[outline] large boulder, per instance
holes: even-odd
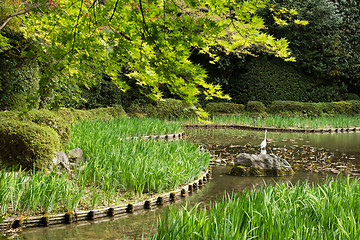
[[[272,154],[268,155],[269,154],[252,154],[242,153],[237,155],[234,159],[234,166],[231,170],[230,175],[247,176],[283,176],[295,174],[289,163],[285,160]]]

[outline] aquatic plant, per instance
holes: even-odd
[[[236,115],[228,115],[226,116],[214,116],[208,120],[212,123],[219,124],[232,124],[247,125],[257,127],[265,127],[288,128],[315,129],[324,128],[341,128],[360,127],[360,116],[347,116],[343,115],[329,116],[319,116],[315,117],[311,116],[283,116],[279,115],[265,116],[258,116]],[[196,119],[192,118],[190,119],[182,119],[181,121],[185,123],[196,124],[200,124]]]
[[[190,209],[185,208],[179,211],[172,208],[158,223],[157,231],[151,239],[255,239],[359,239],[360,235],[358,210],[360,206],[360,183],[358,179],[353,180],[339,176],[334,180],[328,179],[325,183],[314,186],[307,182],[290,186],[285,184],[267,185],[262,189],[251,191],[247,190],[243,193],[228,194],[223,197],[221,201],[210,203],[206,209],[198,205]]]
[[[196,146],[186,141],[160,141],[136,139],[126,139],[131,136],[162,134],[179,132],[181,126],[176,123],[169,123],[156,119],[123,119],[104,121],[81,121],[73,125],[72,137],[66,149],[79,147],[84,151],[86,158],[86,163],[80,167],[72,174],[52,172],[48,173],[34,170],[29,171],[0,168],[0,214],[13,215],[29,215],[54,212],[62,212],[70,210],[93,208],[99,206],[119,204],[127,200],[141,197],[145,194],[149,195],[174,188],[191,181],[207,168],[210,160],[210,155],[202,151]]]
[[[170,122],[154,118],[122,118],[118,119],[112,119],[107,121],[95,120],[87,120],[79,121],[72,125],[72,140],[68,146],[69,148],[73,147],[79,147],[72,144],[75,142],[73,138],[81,138],[84,136],[91,136],[91,138],[97,138],[102,136],[105,134],[109,136],[121,138],[141,136],[148,135],[159,135],[164,134],[177,133],[181,131],[181,124],[174,122]]]

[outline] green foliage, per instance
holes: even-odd
[[[27,107],[32,108],[38,108],[39,100],[37,96],[37,92],[39,87],[40,75],[40,70],[38,64],[34,61],[26,58],[20,59],[11,58],[3,54],[0,57],[0,109],[15,110],[21,110]]]
[[[194,115],[194,111],[190,108],[190,106],[186,104],[182,101],[180,100],[167,98],[157,102],[155,112],[153,113],[155,117],[164,118],[171,119],[169,118],[188,117]]]
[[[25,168],[31,169],[34,167],[37,169],[44,169],[48,167],[55,154],[61,147],[59,135],[51,128],[47,126],[41,126],[35,123],[15,120],[0,120],[0,158],[5,165],[19,165]]]
[[[354,101],[325,102],[319,103],[309,103],[289,101],[275,101],[269,105],[267,109],[266,109],[268,113],[272,113],[276,114],[281,113],[304,114],[311,115],[322,115],[326,114],[347,115],[355,115],[360,113],[359,109],[360,105],[360,101],[352,100]]]
[[[80,147],[84,152],[88,158],[85,168],[80,170],[78,174],[78,181],[84,185],[88,185],[100,187],[105,193],[105,197],[107,201],[112,202],[118,195],[118,191],[126,191],[137,194],[139,196],[144,193],[160,192],[166,189],[172,189],[186,182],[190,182],[204,170],[208,166],[210,158],[209,154],[205,152],[199,151],[198,147],[186,141],[150,141],[139,139],[126,139],[126,137],[143,135],[164,134],[173,133],[178,131],[180,127],[178,123],[166,122],[158,119],[128,118],[108,121],[85,121],[79,122],[73,125],[73,136],[67,148],[71,149],[75,147]]]
[[[248,115],[230,115],[214,116],[209,120],[217,124],[233,124],[246,125],[260,127],[290,128],[309,129],[318,129],[341,128],[354,128],[360,125],[360,114],[354,114],[353,116],[345,115],[324,115],[315,117],[310,115],[302,115],[298,114],[294,116],[287,114],[277,114],[275,115],[250,116]],[[200,124],[197,122],[192,122],[192,124]]]
[[[265,112],[266,108],[264,104],[262,102],[254,101],[249,101],[246,106],[246,111],[252,113],[261,113]]]
[[[359,198],[360,184],[359,179],[339,176],[335,179],[329,178],[324,184],[298,183],[293,186],[285,183],[268,185],[260,189],[252,190],[246,190],[241,193],[227,194],[219,201],[211,203],[205,207],[198,205],[190,209],[185,207],[179,211],[172,206],[163,219],[159,220],[156,232],[151,239],[221,239],[225,240],[240,239],[359,239],[360,231],[358,223],[357,210],[359,206]]]
[[[39,110],[32,110],[28,112],[23,113],[15,111],[7,112],[0,112],[1,119],[11,119],[21,121],[33,122],[41,126],[47,126],[55,130],[58,135],[60,136],[61,142],[63,146],[69,141],[70,137],[70,122],[68,122],[60,115],[55,112],[44,109]],[[61,149],[56,149],[59,150]]]
[[[273,8],[295,8],[298,12],[297,19],[310,21],[307,26],[301,26],[290,23],[287,25],[278,26],[272,17],[273,15],[269,9],[264,9],[260,15],[264,17],[266,24],[269,28],[265,31],[277,37],[283,37],[289,40],[289,46],[297,61],[296,66],[302,70],[331,82],[343,81],[347,84],[357,85],[360,80],[360,70],[359,65],[360,53],[358,44],[360,35],[359,36],[360,5],[358,1],[318,0],[320,1],[306,0],[299,1],[295,0],[284,1],[280,0],[271,0]]]
[[[256,9],[264,7],[267,1],[249,1],[243,2],[233,1],[182,1],[178,2],[166,1],[131,2],[118,4],[117,0],[112,0],[100,2],[96,1],[58,0],[52,2],[36,1],[30,0],[23,6],[33,10],[27,14],[21,14],[7,24],[19,24],[18,28],[26,39],[34,40],[33,48],[27,53],[39,61],[42,68],[42,74],[39,93],[44,104],[48,103],[51,99],[50,95],[59,88],[64,88],[64,93],[68,91],[67,87],[85,86],[90,87],[105,75],[122,90],[127,90],[130,84],[122,76],[120,69],[125,69],[126,76],[140,86],[143,94],[157,101],[162,98],[164,90],[192,105],[197,102],[198,93],[203,92],[207,100],[214,97],[229,98],[221,90],[220,86],[205,82],[207,75],[201,66],[191,63],[189,57],[195,48],[217,60],[212,51],[216,48],[228,53],[240,54],[248,52],[253,48],[270,53],[288,60],[293,59],[287,50],[288,42],[284,39],[277,39],[261,31],[264,27],[263,21],[256,13]],[[95,88],[96,99],[88,99],[88,107],[108,106],[108,100],[100,97],[101,90]],[[4,17],[9,16],[18,5],[14,2],[9,2]]]
[[[231,103],[225,102],[212,102],[207,104],[206,103],[205,110],[208,112],[213,115],[220,114],[231,114],[244,112],[245,108],[246,107],[242,104]]]
[[[358,94],[352,93],[348,93],[347,96],[346,100],[360,100],[360,96]]]
[[[303,74],[296,69],[293,63],[287,63],[279,59],[271,58],[263,56],[261,57],[248,59],[244,69],[242,70],[235,71],[229,85],[228,89],[229,93],[232,97],[234,102],[241,103],[245,103],[248,101],[260,101],[267,105],[276,100],[289,101],[314,102],[322,101],[323,102],[338,101],[343,99],[347,90],[344,85],[331,84],[323,82],[319,79]]]

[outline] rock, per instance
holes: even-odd
[[[247,176],[283,176],[295,174],[289,163],[285,160],[272,154],[268,155],[269,154],[252,154],[242,153],[237,155],[234,159],[234,166],[231,170],[230,175]]]
[[[56,169],[59,173],[60,172],[64,170],[65,170],[68,172],[70,172],[70,164],[68,156],[62,151],[58,151],[57,153],[56,151],[56,155],[52,160],[52,165],[50,166],[50,170]]]
[[[85,163],[85,157],[83,152],[80,148],[76,148],[71,150],[68,152],[68,157],[71,163],[75,163],[76,166],[83,165],[81,164]]]

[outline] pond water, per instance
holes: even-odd
[[[141,213],[130,214],[120,218],[107,218],[100,221],[90,221],[82,223],[76,223],[69,225],[53,226],[41,228],[25,229],[16,239],[84,239],[88,240],[95,239],[134,239],[137,232],[139,232],[138,239],[141,234],[147,235],[156,224],[156,220],[166,212],[168,205],[164,207],[145,211]],[[305,158],[309,159],[315,155],[320,154],[333,157],[327,159],[333,162],[340,161],[344,164],[360,165],[360,133],[326,134],[294,134],[268,133],[268,153],[272,152],[280,154],[286,153],[285,157],[294,158],[289,161],[297,161]],[[303,171],[300,167],[293,176],[281,177],[238,177],[228,175],[230,168],[226,166],[214,166],[212,172],[212,180],[195,194],[171,205],[180,208],[187,206],[191,206],[199,202],[206,204],[219,198],[226,192],[241,192],[246,188],[259,187],[267,183],[281,182],[294,183],[306,179],[310,182],[322,181],[329,176],[336,176],[328,172],[320,171]],[[187,137],[196,143],[202,145],[210,150],[212,154],[218,156],[219,159],[230,159],[232,155],[238,152],[258,152],[260,143],[264,137],[264,132],[254,132],[238,130],[186,130]],[[304,152],[302,156],[294,153]],[[292,155],[287,153],[292,151]]]

